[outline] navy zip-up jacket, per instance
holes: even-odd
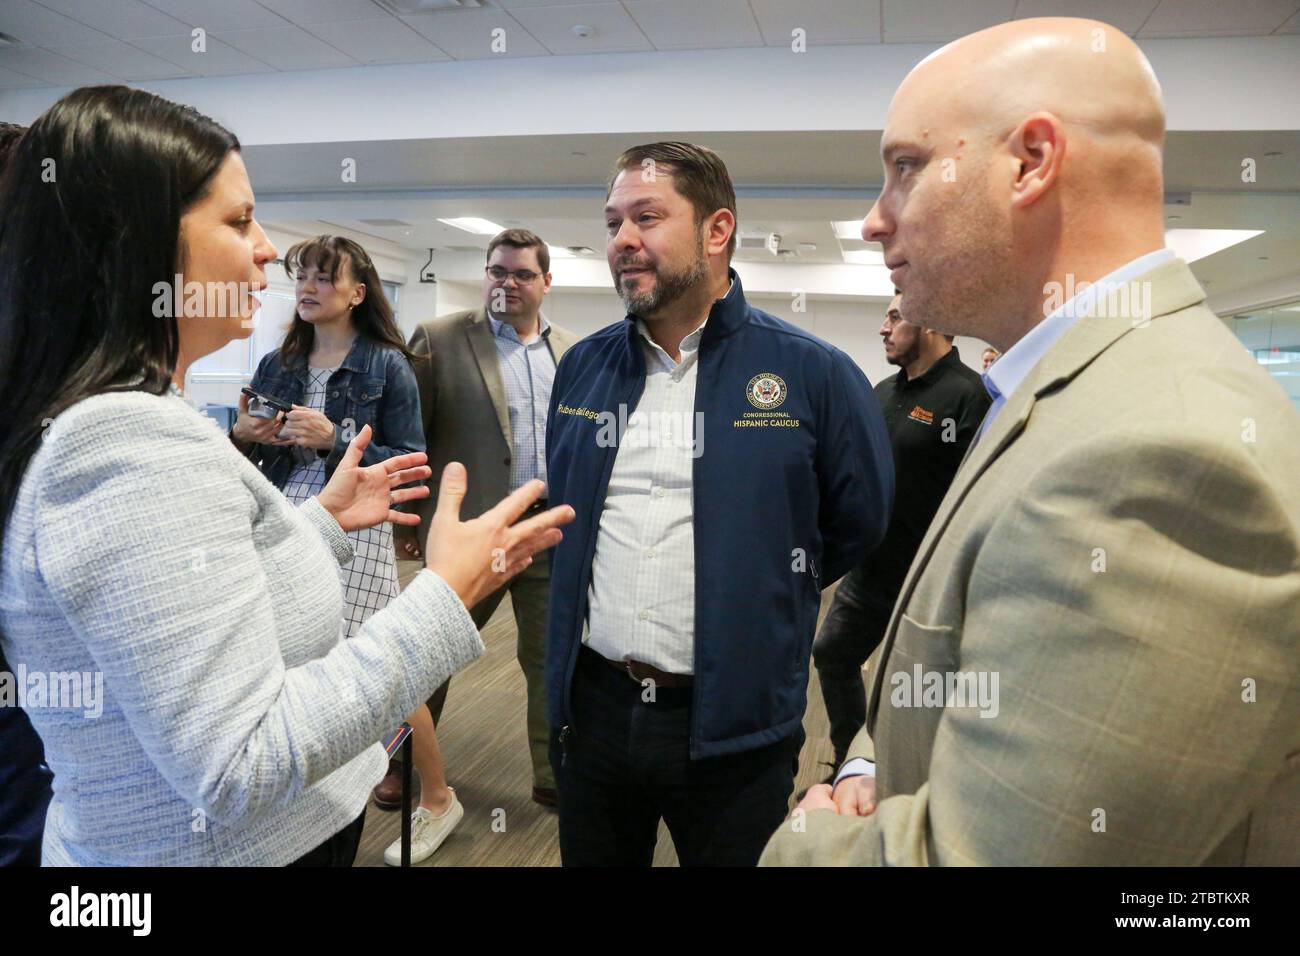
[[[823,586],[843,576],[883,539],[893,503],[893,469],[889,438],[869,381],[847,355],[803,330],[748,305],[734,270],[730,292],[713,305],[699,345],[695,410],[704,432],[701,453],[693,462],[695,586],[694,682],[689,754],[695,759],[744,751],[786,739],[800,726],[805,710],[809,660]],[[623,404],[631,415],[643,392],[647,368],[634,316],[577,342],[558,364],[547,428],[549,504],[571,504],[577,515],[553,553],[546,666],[548,719],[562,737],[583,732],[572,720],[570,690],[586,618],[592,565],[606,491],[618,449],[597,434]]]

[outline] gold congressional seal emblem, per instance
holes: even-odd
[[[783,379],[771,372],[761,372],[750,380],[747,387],[747,398],[754,407],[763,410],[775,409],[783,403],[787,394],[787,386]]]

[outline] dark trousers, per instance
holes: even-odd
[[[288,865],[292,867],[351,867],[355,860],[364,825],[365,809],[363,808],[361,815],[355,820],[313,849]]]
[[[888,624],[891,608],[883,607],[868,599],[863,599],[842,584],[835,596],[814,642],[813,655],[828,716],[836,767],[842,764],[850,744],[866,720],[866,695],[861,667],[881,642]]]
[[[0,866],[40,866],[45,817],[52,795],[52,774],[44,762],[43,744],[24,711],[15,706],[0,706]],[[8,670],[8,666],[0,656],[0,670]]]
[[[802,729],[783,741],[737,754],[694,760],[688,756],[692,689],[656,688],[653,701],[644,700],[646,689],[583,647],[572,684],[573,728],[561,746],[558,729],[552,730],[551,759],[558,783],[560,847],[564,866],[651,866],[660,818],[667,824],[682,866],[753,866],[787,813],[797,757],[804,738]]]

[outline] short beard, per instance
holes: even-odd
[[[919,343],[915,343],[912,348],[905,352],[897,352],[892,358],[887,355],[886,360],[888,364],[904,368],[919,358],[920,352]]]
[[[653,288],[648,291],[638,293],[625,291],[621,278],[618,283],[618,290],[628,314],[642,317],[654,313],[672,303],[707,279],[709,275],[708,264],[705,257],[702,237],[697,236],[697,245],[693,261],[678,272],[663,272],[657,266],[653,269],[655,281]]]

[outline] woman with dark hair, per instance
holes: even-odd
[[[285,273],[295,281],[296,310],[281,347],[263,357],[250,384],[251,390],[291,405],[291,410],[273,422],[250,415],[247,395],[241,395],[239,416],[231,432],[232,439],[291,502],[300,503],[316,495],[326,483],[356,431],[369,424],[373,435],[362,462],[375,463],[399,454],[426,450],[416,378],[409,362],[411,355],[397,326],[374,263],[361,245],[342,236],[323,235],[294,244],[284,256]],[[431,714],[423,702],[407,720],[416,729],[412,748],[421,783],[419,802],[412,819],[411,862],[420,863],[437,849],[463,817],[464,809],[448,781]],[[355,636],[367,618],[399,593],[391,524],[386,523],[350,533],[356,557],[340,569],[344,593],[344,637]],[[389,848],[385,860],[394,865],[400,862],[400,841]]]
[[[0,751],[0,867],[39,865],[43,825],[52,792],[50,782],[52,776],[45,762],[42,743],[22,708],[0,704],[0,740],[5,744]],[[0,175],[5,168],[9,155],[26,129],[12,123],[0,123]],[[0,652],[0,675],[13,673]]]
[[[430,532],[426,570],[351,640],[341,641],[342,593],[335,567],[353,557],[346,532],[384,522],[415,523],[391,506],[429,494],[427,489],[400,487],[429,475],[421,452],[363,465],[372,430],[360,429],[319,494],[296,509],[178,393],[191,362],[248,333],[273,247],[253,217],[253,196],[234,135],[192,109],[126,87],[95,87],[70,92],[30,126],[0,183],[0,648],[26,674],[81,675],[26,705],[56,777],[42,845],[44,864],[275,864],[352,861],[369,792],[387,765],[379,739],[483,646],[465,609],[501,585],[492,563],[516,574],[538,549],[553,545],[572,511],[562,508],[511,526],[542,488],[522,489],[481,519],[461,523],[457,516],[467,477],[459,465],[448,465]],[[224,295],[181,296],[192,285]]]

